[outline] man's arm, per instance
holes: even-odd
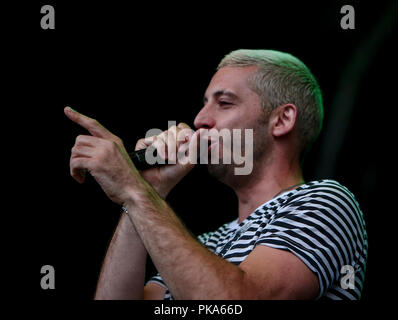
[[[144,287],[145,271],[145,265],[147,253],[145,248],[133,225],[126,215],[123,215],[120,220],[109,246],[102,268],[95,295],[95,299],[162,299],[165,293],[165,289],[155,283],[151,283]],[[137,174],[137,170],[132,165],[131,160],[129,160],[121,139],[111,133],[94,119],[85,116],[69,108],[65,108],[64,111],[68,118],[85,128],[91,133],[92,137],[84,136],[78,137],[72,150],[70,166],[72,177],[80,183],[84,183],[85,177],[82,173],[82,169],[88,170],[101,186],[111,199],[114,194],[113,190],[120,190],[119,186],[113,184],[112,179],[108,179],[100,169],[105,156],[110,148],[117,152],[112,156],[120,159],[112,165],[113,176],[123,181],[129,180],[131,173]],[[194,166],[189,164],[183,165],[166,166],[161,168],[153,168],[149,170],[145,170],[139,180],[143,182],[142,177],[155,188],[161,198],[165,198],[170,191]],[[185,138],[177,141],[175,153],[187,136],[192,136],[193,132],[186,124],[181,123],[177,126],[173,126],[158,136],[142,139],[137,142],[136,150],[143,149],[153,144],[161,151],[162,143],[166,144],[165,140],[167,136],[183,134]],[[122,203],[122,201],[113,199],[115,202]],[[114,172],[115,168],[119,169],[118,173]],[[168,153],[175,158],[176,154]]]
[[[126,205],[131,218],[154,263],[175,299],[311,299],[316,297],[319,291],[319,285],[317,277],[301,260],[291,253],[284,251],[264,246],[257,246],[239,267],[215,255],[200,244],[186,229],[170,207],[150,188],[140,187],[132,193],[131,202]]]
[[[147,255],[146,250],[134,227],[131,223],[127,215],[123,214],[120,219],[119,223],[113,236],[105,257],[98,282],[94,300],[118,300],[133,299],[156,300],[164,299],[165,289],[161,286],[154,283],[149,283],[144,288],[145,270],[145,266]]]
[[[144,294],[143,290],[144,286],[147,252],[127,215],[123,214],[116,229],[108,249],[101,271],[95,295],[95,299],[142,299]]]

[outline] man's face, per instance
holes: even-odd
[[[204,106],[196,117],[194,123],[195,128],[214,129],[219,131],[223,129],[227,129],[232,132],[235,129],[241,130],[241,135],[243,141],[245,137],[245,129],[253,129],[253,159],[257,159],[263,155],[267,144],[267,120],[263,109],[261,103],[260,97],[248,86],[248,77],[258,68],[254,65],[249,67],[222,67],[212,78],[204,96]],[[232,173],[234,165],[228,164],[223,164],[223,155],[220,151],[220,164],[208,165],[209,172],[217,178],[225,180],[226,176]],[[244,146],[244,140],[241,145]]]

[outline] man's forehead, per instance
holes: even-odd
[[[243,90],[249,89],[247,80],[250,75],[257,69],[257,66],[241,67],[231,67],[227,66],[219,69],[212,78],[208,87],[205,93],[205,97],[210,96],[219,95],[226,94],[224,95],[236,96]]]

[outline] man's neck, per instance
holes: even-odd
[[[304,182],[301,169],[299,164],[291,165],[284,165],[278,162],[277,164],[263,168],[256,168],[248,178],[244,182],[237,187],[233,187],[238,198],[239,206],[239,223],[248,217],[257,207],[273,198],[282,191],[296,188],[300,184]]]

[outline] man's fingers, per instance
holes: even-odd
[[[71,158],[70,163],[70,173],[71,175],[77,182],[82,183],[85,181],[85,172],[87,168],[88,164],[88,162],[87,158]]]
[[[76,145],[72,148],[71,157],[87,157],[85,158],[91,157],[95,155],[95,151],[94,148],[85,146],[76,146]]]
[[[180,123],[176,126],[172,126],[167,130],[158,135],[145,138],[138,140],[136,144],[135,151],[145,149],[151,146],[157,149],[158,154],[162,159],[171,161],[173,164],[177,160],[178,156],[181,146],[189,142],[194,133],[194,132],[186,123]]]
[[[136,144],[135,151],[141,150],[146,148],[152,145],[156,138],[156,136],[150,136],[152,137],[143,138],[138,140]]]
[[[85,171],[90,170],[89,166],[93,163],[90,161],[100,156],[100,150],[103,150],[105,144],[111,141],[102,138],[86,135],[79,135],[76,139],[75,145],[73,147],[71,151],[70,166],[70,173],[73,178],[80,183],[83,183],[85,179]],[[98,147],[102,146],[102,148]]]
[[[75,111],[69,107],[65,107],[64,110],[65,115],[71,120],[89,131],[93,136],[113,140],[115,136],[105,128],[97,121],[94,119],[88,117]]]
[[[190,126],[185,123],[182,122],[178,124],[177,127],[181,129],[188,129],[192,130],[190,127]]]
[[[94,147],[103,143],[106,139],[104,139],[97,137],[86,135],[80,135],[76,137],[75,144],[77,146],[85,146]]]
[[[154,141],[151,146],[155,148],[157,152],[158,156],[160,156],[163,160],[167,160],[167,144],[164,139],[166,135],[162,134],[160,135],[155,137]]]

